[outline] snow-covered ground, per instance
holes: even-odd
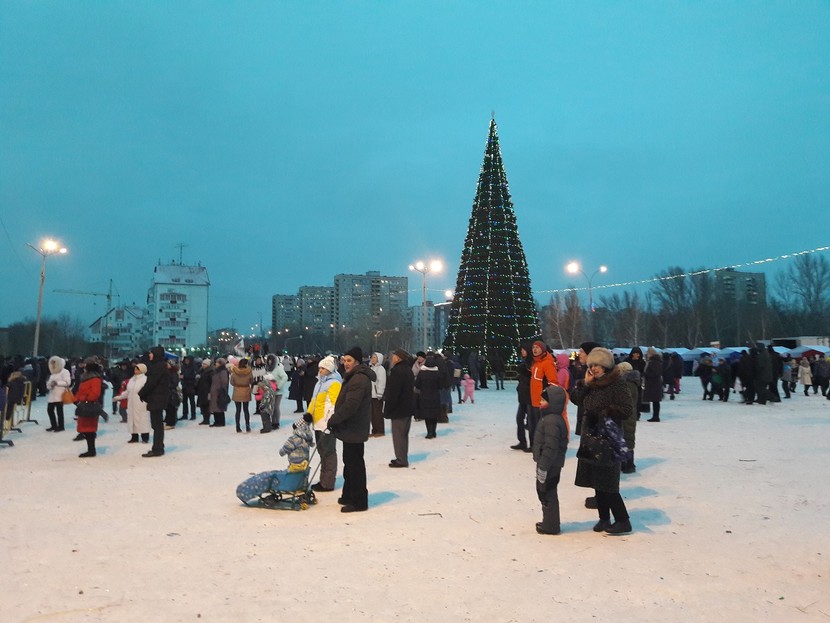
[[[801,394],[768,407],[701,401],[696,379],[686,379],[679,399],[663,403],[662,423],[639,422],[636,451],[637,474],[623,477],[622,490],[636,531],[617,538],[592,532],[597,513],[582,506],[588,490],[573,487],[577,438],[573,438],[560,488],[563,534],[543,537],[534,532],[541,515],[534,487],[534,466],[530,455],[508,449],[514,441],[515,383],[503,391],[478,391],[476,405],[459,405],[434,440],[425,440],[422,423],[413,422],[410,469],[390,469],[391,436],[370,439],[365,446],[371,506],[367,513],[341,514],[336,492],[320,495],[320,503],[302,512],[246,508],[234,496],[236,485],[252,473],[287,465],[277,453],[295,416],[285,403],[282,430],[267,435],[245,434],[186,423],[167,433],[167,455],[145,460],[145,444],[126,444],[125,426],[112,420],[100,428],[97,458],[78,459],[83,442],[72,443],[73,432],[49,433],[43,398],[34,403],[33,415],[41,424],[24,424],[13,448],[0,447],[0,622],[27,621],[420,621],[827,621],[830,616],[830,468],[830,400]]]

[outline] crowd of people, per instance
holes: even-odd
[[[637,424],[642,413],[651,413],[648,422],[661,422],[661,402],[667,394],[672,401],[681,390],[684,362],[677,353],[661,353],[651,346],[644,352],[635,346],[623,358],[593,342],[584,342],[572,357],[565,353],[553,354],[541,340],[519,348],[516,421],[517,441],[511,449],[533,453],[537,466],[537,489],[543,509],[543,520],[535,526],[540,534],[558,534],[560,530],[557,487],[568,443],[569,423],[564,395],[577,407],[575,433],[580,436],[575,484],[595,491],[585,501],[586,507],[598,509],[599,520],[593,530],[610,534],[625,534],[633,529],[619,488],[621,474],[636,472],[634,458]],[[699,378],[703,389],[703,400],[728,400],[730,392],[739,393],[744,405],[780,402],[779,383],[787,400],[801,383],[806,395],[819,393],[829,399],[830,361],[819,355],[794,361],[788,354],[780,355],[772,347],[756,344],[744,351],[732,362],[722,359],[715,364],[710,356],[704,355],[693,365],[693,374]]]
[[[79,458],[95,458],[99,419],[120,416],[128,431],[125,443],[152,444],[142,455],[148,459],[165,455],[165,433],[201,414],[200,424],[214,428],[225,428],[227,411],[233,407],[236,433],[252,432],[250,402],[255,401],[254,415],[261,416],[260,434],[280,429],[282,396],[287,393],[297,406],[295,412],[308,415],[321,461],[320,480],[312,485],[315,492],[334,491],[337,472],[337,440],[341,441],[344,485],[339,501],[344,512],[364,511],[369,507],[363,444],[371,437],[385,437],[388,419],[394,457],[389,468],[409,468],[409,438],[413,419],[424,422],[426,439],[436,439],[438,423],[446,423],[453,408],[453,389],[462,403],[461,359],[434,352],[411,354],[398,348],[387,360],[382,353],[372,353],[366,362],[358,346],[336,359],[332,356],[232,356],[198,360],[186,355],[180,361],[158,345],[139,357],[121,360],[109,368],[97,356],[69,361],[55,355],[46,361],[46,375],[39,360],[6,361],[0,379],[3,388],[8,387],[8,408],[4,408],[4,419],[24,398],[23,386],[29,380],[32,400],[45,396],[50,423],[49,432],[63,432],[68,418],[76,419],[76,441],[86,441],[87,449]],[[486,387],[481,371],[474,378]],[[104,400],[107,389],[111,389],[111,401]]]
[[[392,351],[387,358],[377,351],[366,358],[358,346],[339,356],[234,356],[202,359],[170,357],[159,345],[143,355],[108,368],[96,357],[66,361],[62,358],[5,360],[0,368],[0,387],[7,403],[1,406],[5,420],[23,399],[25,383],[32,389],[30,399],[46,398],[50,432],[64,432],[68,417],[76,418],[76,441],[87,442],[80,458],[95,458],[98,420],[118,415],[127,426],[129,444],[153,442],[142,457],[162,457],[165,453],[165,432],[201,414],[200,425],[221,429],[233,402],[236,433],[252,432],[250,402],[254,400],[263,435],[280,428],[282,396],[286,393],[309,428],[303,452],[316,443],[320,461],[319,480],[310,487],[317,493],[334,492],[338,466],[337,441],[341,441],[343,486],[339,500],[342,512],[357,512],[369,509],[364,445],[370,437],[385,437],[388,425],[394,455],[389,468],[409,468],[409,439],[413,419],[424,423],[425,439],[436,439],[438,424],[448,422],[454,403],[475,402],[475,391],[488,388],[488,375],[493,374],[497,389],[504,389],[505,363],[498,352],[486,358],[471,351],[463,364],[457,353]],[[621,474],[636,472],[634,460],[637,423],[642,413],[649,413],[648,422],[660,422],[662,399],[678,395],[685,367],[679,355],[635,347],[623,358],[594,342],[584,342],[575,354],[553,353],[542,340],[522,345],[518,352],[516,429],[517,443],[510,448],[532,454],[536,467],[536,487],[544,518],[535,527],[540,534],[560,533],[558,486],[571,432],[567,403],[576,406],[575,434],[580,436],[575,485],[593,490],[584,505],[597,510],[596,532],[625,535],[633,529],[619,489]],[[692,374],[700,379],[704,400],[728,401],[730,394],[738,393],[744,405],[777,402],[791,397],[800,383],[805,395],[830,396],[830,362],[822,356],[797,360],[757,343],[730,361],[705,355],[694,363]],[[111,388],[111,405],[103,396]]]
[[[733,393],[740,396],[741,403],[748,405],[781,402],[783,393],[783,399],[790,399],[800,383],[805,396],[818,394],[829,399],[828,387],[830,383],[830,360],[816,353],[811,357],[803,356],[796,359],[787,353],[778,353],[773,346],[758,343],[743,350],[730,360],[722,357],[716,360],[712,355],[703,355],[695,364],[693,374],[699,377],[703,390],[703,400],[712,400],[716,397],[725,403]]]

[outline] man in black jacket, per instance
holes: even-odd
[[[342,504],[341,512],[347,513],[368,510],[367,478],[364,457],[364,445],[368,438],[371,419],[371,384],[376,378],[375,374],[363,361],[362,349],[354,347],[344,355],[345,372],[340,393],[335,404],[334,412],[328,423],[329,430],[343,443],[343,473],[344,481],[341,498],[337,501]]]
[[[156,345],[150,352],[146,375],[147,379],[145,384],[139,392],[140,399],[147,404],[147,408],[150,414],[151,424],[153,431],[153,444],[150,451],[141,456],[148,458],[162,456],[164,452],[164,411],[170,400],[171,389],[170,384],[170,377],[164,357],[164,348]]]
[[[408,467],[408,441],[414,407],[414,377],[409,355],[406,351],[400,349],[393,352],[390,360],[392,365],[388,376],[384,398],[384,417],[391,420],[392,439],[395,457],[388,465],[393,468],[403,468]]]

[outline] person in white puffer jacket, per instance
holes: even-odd
[[[371,437],[378,437],[385,436],[385,430],[383,414],[383,401],[386,384],[387,371],[383,366],[384,357],[381,353],[377,352],[372,354],[370,362],[370,367],[375,373],[376,379],[372,384],[371,409]]]
[[[45,430],[52,432],[59,432],[64,430],[64,425],[63,396],[65,391],[70,388],[72,382],[70,373],[65,367],[65,360],[57,356],[51,356],[48,362],[49,371],[51,373],[47,381],[48,395],[47,411],[51,426]]]

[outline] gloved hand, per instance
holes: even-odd
[[[537,467],[536,472],[536,477],[537,481],[539,484],[543,484],[546,482],[547,476],[547,471],[545,471]]]

